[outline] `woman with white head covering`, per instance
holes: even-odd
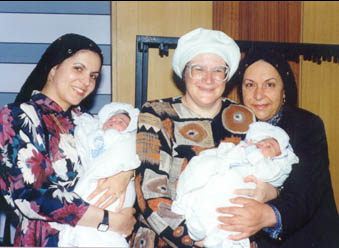
[[[244,137],[250,123],[255,121],[254,114],[247,108],[222,97],[227,83],[237,69],[240,58],[240,50],[236,43],[224,33],[220,31],[198,28],[184,35],[180,38],[172,59],[172,66],[174,71],[181,79],[186,89],[184,95],[175,97],[147,102],[142,107],[139,117],[137,139],[137,152],[141,161],[141,165],[136,171],[136,179],[137,205],[139,212],[135,229],[131,239],[131,247],[191,247],[199,244],[192,241],[188,234],[185,218],[171,211],[171,205],[176,196],[176,186],[178,178],[191,158],[204,149],[217,147],[221,141],[237,143]]]

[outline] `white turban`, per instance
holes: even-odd
[[[217,55],[221,57],[226,63],[230,69],[227,79],[228,81],[233,75],[238,67],[240,59],[240,50],[238,46],[235,41],[224,33],[220,31],[204,29],[205,28],[198,28],[182,36],[179,40],[172,59],[172,66],[175,73],[182,79],[182,73],[187,63],[193,59],[197,55],[205,53],[212,53]]]
[[[255,122],[251,124],[250,125],[245,139],[249,140],[250,138],[253,142],[257,142],[264,139],[268,138],[272,138],[276,139],[279,144],[282,155],[283,154],[289,146],[289,137],[285,131],[281,128],[277,126],[274,126],[268,123],[264,122]]]

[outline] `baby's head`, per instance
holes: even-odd
[[[119,113],[115,114],[108,119],[103,125],[103,130],[105,131],[112,128],[118,131],[125,131],[128,126],[130,122],[130,118],[127,112],[121,112],[123,113]]]
[[[287,133],[281,128],[277,126],[274,126],[268,123],[264,122],[255,122],[250,125],[245,138],[247,140],[249,140],[257,146],[257,148],[261,149],[263,153],[264,157],[275,157],[285,153],[289,145],[289,137]]]
[[[266,138],[262,140],[261,140],[256,143],[255,144],[256,147],[261,150],[262,153],[265,158],[272,158],[280,155],[281,153],[280,146],[278,142],[275,138]]]
[[[98,113],[99,126],[104,132],[109,130],[114,131],[120,132],[122,134],[132,134],[136,133],[137,127],[138,116],[140,112],[138,108],[134,108],[131,104],[120,102],[113,102],[106,104],[102,107]]]

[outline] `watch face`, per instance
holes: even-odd
[[[97,228],[98,231],[105,232],[109,229],[109,225],[108,224],[100,223]]]

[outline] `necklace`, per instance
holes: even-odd
[[[50,114],[55,124],[57,125],[61,132],[60,135],[60,143],[63,140],[67,142],[72,148],[75,148],[76,146],[75,142],[74,137],[67,132],[66,131],[55,116],[52,114]]]

